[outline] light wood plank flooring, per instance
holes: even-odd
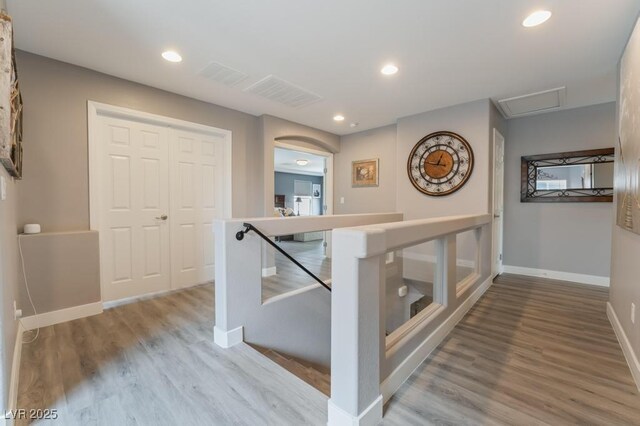
[[[56,408],[61,418],[50,423],[61,425],[260,425],[310,424],[315,425],[326,423],[326,396],[285,371],[244,343],[228,350],[217,347],[213,342],[214,305],[213,284],[172,293],[166,296],[112,308],[99,315],[45,328],[36,342],[24,346],[20,375],[18,407],[23,408]]]
[[[262,278],[262,298],[263,300],[311,285],[316,284],[316,281],[288,259],[271,247],[267,249],[275,254],[276,275]],[[322,240],[302,242],[292,241],[284,241],[276,243],[298,261],[322,280],[326,282],[331,276],[331,259],[324,256],[322,244]]]
[[[384,423],[390,425],[452,424],[557,425],[575,424],[590,425],[640,425],[640,397],[606,314],[607,289],[511,275],[504,275],[497,278],[494,284],[451,333],[390,400],[386,407]]]
[[[59,408],[62,418],[52,423],[68,425],[102,424],[115,425],[188,425],[267,424],[279,425],[326,424],[326,397],[245,345],[223,351],[212,343],[213,287],[208,285],[108,310],[100,315],[46,328],[36,343],[24,346],[20,377],[19,408]],[[567,424],[640,425],[640,397],[605,313],[606,289],[505,275],[497,279],[494,285],[385,406],[384,425],[497,425],[563,425]]]

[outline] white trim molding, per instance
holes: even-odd
[[[23,342],[23,333],[25,330],[21,322],[18,321],[16,334],[16,338],[13,355],[10,380],[8,394],[8,400],[5,414],[2,419],[3,423],[7,425],[14,425],[14,419],[7,415],[8,412],[14,412],[18,408],[17,403],[19,384],[19,375],[21,359],[21,355]]]
[[[348,413],[335,404],[330,398],[328,401],[328,426],[375,426],[379,424],[383,414],[383,399],[381,394],[377,399],[358,416],[354,416]]]
[[[492,279],[488,278],[437,328],[381,383],[380,388],[385,404],[391,397],[411,375],[415,369],[419,367],[428,357],[433,350],[442,342],[469,310],[492,285]]]
[[[273,276],[277,274],[277,267],[275,266],[271,266],[273,267],[262,268],[262,277],[268,277]]]
[[[556,280],[565,281],[603,287],[609,287],[610,283],[610,278],[605,276],[600,276],[558,271],[507,265],[503,265],[503,272],[505,273],[523,275],[532,277],[545,278]]]
[[[630,342],[621,324],[613,307],[610,302],[607,302],[607,315],[613,328],[615,333],[631,371],[632,376],[639,391],[640,391],[640,362],[632,347]]]
[[[227,349],[238,344],[243,342],[243,326],[227,331],[223,330],[216,326],[214,326],[214,342],[219,346],[223,348]]]
[[[25,331],[27,331],[73,320],[91,316],[99,314],[103,312],[103,306],[101,301],[92,303],[38,314],[27,317],[23,317],[20,321]]]

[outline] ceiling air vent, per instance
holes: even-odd
[[[227,86],[233,86],[246,79],[248,75],[232,68],[216,62],[211,62],[197,74],[211,80],[218,82]]]
[[[252,85],[245,89],[246,92],[256,94],[272,101],[277,102],[292,107],[301,107],[309,105],[322,99],[322,97],[307,90],[279,78],[272,75],[270,75]]]
[[[566,91],[566,87],[562,87],[554,89],[500,100],[497,101],[499,107],[506,118],[512,118],[539,113],[545,112],[557,109],[565,105]]]

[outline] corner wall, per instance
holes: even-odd
[[[0,175],[6,179],[7,187],[7,199],[0,202],[0,299],[2,314],[0,318],[2,329],[1,353],[2,357],[0,375],[0,412],[4,412],[7,406],[15,343],[18,323],[14,318],[13,301],[17,300],[19,280],[18,273],[17,221],[18,187],[19,183],[9,176],[4,167],[0,166]]]
[[[640,390],[640,245],[640,235],[626,230],[616,225],[615,218],[613,214],[612,244],[611,265],[610,305],[610,318],[629,364],[639,390]],[[640,19],[636,24],[624,54],[626,63],[635,79],[632,84],[637,90],[637,80],[640,73]],[[618,193],[624,183],[624,179],[619,160],[616,166],[616,176],[615,180],[616,192],[613,205],[617,206]],[[635,325],[631,320],[631,303],[636,305],[636,312]],[[626,105],[637,118],[639,105]],[[636,163],[640,158],[632,158],[631,162]],[[636,125],[635,130],[637,136],[640,131]],[[619,123],[620,112],[618,109],[617,115]],[[617,148],[616,155],[621,154]],[[617,105],[621,105],[620,98]],[[617,134],[621,130],[617,127]],[[634,143],[640,143],[637,139]]]
[[[613,211],[613,203],[520,203],[521,156],[611,147],[615,147],[615,103],[607,103],[593,106],[549,113],[509,120],[505,146],[505,182],[504,265],[604,277],[601,281],[606,281],[610,274],[611,226]]]

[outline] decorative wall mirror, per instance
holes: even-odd
[[[601,149],[569,152],[521,157],[521,202],[613,202],[613,178],[614,148]]]

